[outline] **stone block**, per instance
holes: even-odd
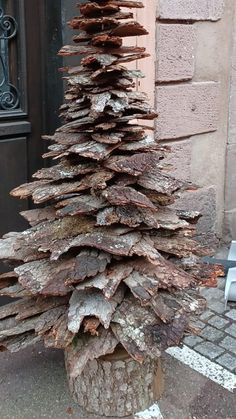
[[[201,295],[202,295],[208,300],[206,301],[210,301],[214,300],[219,301],[223,298],[224,298],[224,291],[217,288],[201,288],[200,293],[201,291]]]
[[[225,312],[225,304],[217,301],[211,301],[206,305],[212,310],[216,312],[214,313],[220,314],[224,314]]]
[[[208,321],[209,323],[209,319],[213,316],[213,312],[212,312],[208,310],[206,310],[200,317],[200,319],[204,321]]]
[[[236,356],[236,339],[232,337],[228,336],[226,337],[220,342],[220,346],[221,346],[227,350],[235,354]]]
[[[225,335],[223,332],[213,327],[209,326],[207,326],[201,333],[201,337],[212,342],[216,342],[223,338]]]
[[[223,354],[224,350],[224,349],[221,348],[213,343],[209,342],[203,342],[195,347],[195,350],[201,354],[211,359],[214,359],[220,355]]]
[[[232,324],[227,328],[225,330],[226,333],[231,335],[232,336],[236,338],[236,322],[235,322]]]
[[[185,83],[178,85],[158,86],[156,94],[156,110],[159,116],[156,125],[156,137],[160,140],[181,138],[217,130],[219,115],[219,83],[215,82],[199,82],[190,84]]]
[[[217,364],[218,363],[225,368],[231,371],[234,371],[236,368],[236,358],[233,356],[227,353],[224,354],[220,356],[220,357],[216,359]]]
[[[225,202],[225,208],[227,212],[236,208],[236,144],[230,144],[232,145],[228,145],[227,149],[226,168],[226,183]]]
[[[194,54],[196,39],[196,33],[194,25],[172,24],[159,24],[157,27],[157,72],[156,79],[158,83],[188,80],[192,78],[194,74]]]
[[[233,309],[231,310],[227,313],[226,314],[227,317],[235,321],[236,321],[236,309]]]
[[[171,148],[171,153],[167,154],[167,156],[164,161],[165,166],[169,167],[169,174],[179,179],[185,181],[191,181],[191,141],[187,140],[182,141],[168,142],[168,144]]]
[[[190,347],[193,348],[194,346],[203,342],[203,339],[201,337],[197,336],[187,336],[184,340],[184,344],[185,344]]]
[[[215,21],[219,20],[222,16],[224,11],[224,0],[159,0],[159,19],[178,20],[188,20],[195,21],[208,20]]]
[[[217,316],[214,316],[208,320],[208,323],[213,326],[217,328],[218,329],[222,329],[228,325],[230,321],[222,317],[215,315]],[[224,330],[228,333],[230,333],[226,331],[229,329]]]
[[[193,211],[199,211],[202,215],[198,223],[197,228],[197,235],[202,242],[215,244],[215,234],[216,212],[216,194],[215,187],[212,186],[199,189],[195,191],[188,191],[183,193],[179,199],[175,202],[174,207],[178,209],[183,209]]]

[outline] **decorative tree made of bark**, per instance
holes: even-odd
[[[194,289],[202,280],[210,275],[216,276],[215,270],[208,272],[199,261],[199,257],[208,253],[193,238],[199,214],[195,212],[176,211],[170,207],[179,193],[190,186],[166,174],[163,159],[169,150],[146,133],[151,129],[141,124],[140,120],[152,120],[156,117],[145,94],[135,90],[135,79],[144,76],[139,70],[127,70],[125,64],[148,56],[144,48],[122,46],[124,37],[147,35],[147,31],[133,19],[132,8],[143,8],[142,2],[125,0],[97,0],[79,5],[81,16],[71,20],[70,27],[81,32],[73,38],[75,44],[63,47],[59,53],[62,56],[82,56],[81,64],[63,70],[67,72],[68,89],[65,94],[66,104],[60,109],[65,122],[52,137],[45,138],[53,141],[44,157],[54,159],[57,164],[40,170],[34,175],[35,181],[15,189],[11,195],[23,199],[32,197],[34,204],[47,204],[43,207],[21,213],[32,227],[22,233],[8,233],[0,242],[0,258],[12,262],[15,271],[0,276],[0,295],[20,298],[0,309],[0,349],[15,352],[42,339],[47,347],[65,349],[68,375],[72,391],[79,402],[89,410],[108,415],[124,416],[147,406],[155,396],[153,389],[156,361],[167,347],[180,344],[185,333],[192,333],[194,316],[202,311],[205,302]],[[113,361],[105,356],[114,352],[119,355]]]

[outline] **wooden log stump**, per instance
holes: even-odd
[[[163,391],[163,375],[160,361],[155,361],[147,359],[142,365],[132,359],[124,349],[119,348],[114,354],[99,358],[88,362],[81,375],[75,378],[68,373],[69,386],[72,394],[76,402],[88,412],[102,416],[115,417],[123,417],[131,415],[148,408],[160,398]],[[67,352],[65,356],[66,365],[67,367]]]

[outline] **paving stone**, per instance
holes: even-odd
[[[222,366],[231,371],[234,371],[236,368],[236,358],[233,356],[227,353],[224,354],[220,356],[220,357],[216,359],[216,362],[220,364]]]
[[[235,354],[236,354],[236,339],[229,336],[226,337],[218,344],[227,350]]]
[[[200,319],[204,321],[209,321],[207,320],[215,314],[209,310],[206,310],[200,317]]]
[[[229,324],[229,320],[226,319],[222,317],[216,315],[214,316],[209,319],[208,318],[208,323],[213,326],[219,329],[221,329],[228,325]]]
[[[224,350],[225,349],[221,348],[213,343],[209,342],[204,342],[196,346],[195,347],[194,349],[201,354],[211,359],[214,359],[220,355],[223,354]]]
[[[206,299],[210,301],[212,300],[216,300],[218,301],[222,299],[223,296],[224,298],[224,292],[218,288],[202,288],[201,291],[201,295],[203,295]]]
[[[219,314],[223,314],[226,310],[225,309],[225,304],[224,304],[221,302],[215,301],[211,301],[207,303],[208,307],[209,308]]]
[[[197,320],[193,322],[195,327],[201,329],[203,329],[206,325],[207,324],[199,320]]]
[[[210,341],[215,342],[223,338],[225,335],[223,332],[213,327],[209,326],[208,326],[204,328],[205,329],[201,331],[201,337],[202,337]]]
[[[231,324],[227,329],[226,327],[225,332],[235,337],[236,337],[236,323]]]
[[[226,316],[235,321],[236,321],[236,309],[234,309],[230,310],[227,314],[226,312]]]
[[[186,338],[185,336],[184,342],[186,345],[192,348],[196,345],[202,343],[203,341],[203,339],[199,336],[187,336]]]

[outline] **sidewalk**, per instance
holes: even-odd
[[[69,418],[76,419],[103,419],[91,415],[87,415],[71,400],[67,387],[62,351],[45,350],[41,344],[14,355],[4,353],[0,354],[0,369],[1,373],[0,384],[0,397],[1,419],[65,419]],[[163,361],[166,379],[164,396],[159,403],[160,408],[164,419],[236,419],[236,408],[235,395],[189,368],[167,354]]]

